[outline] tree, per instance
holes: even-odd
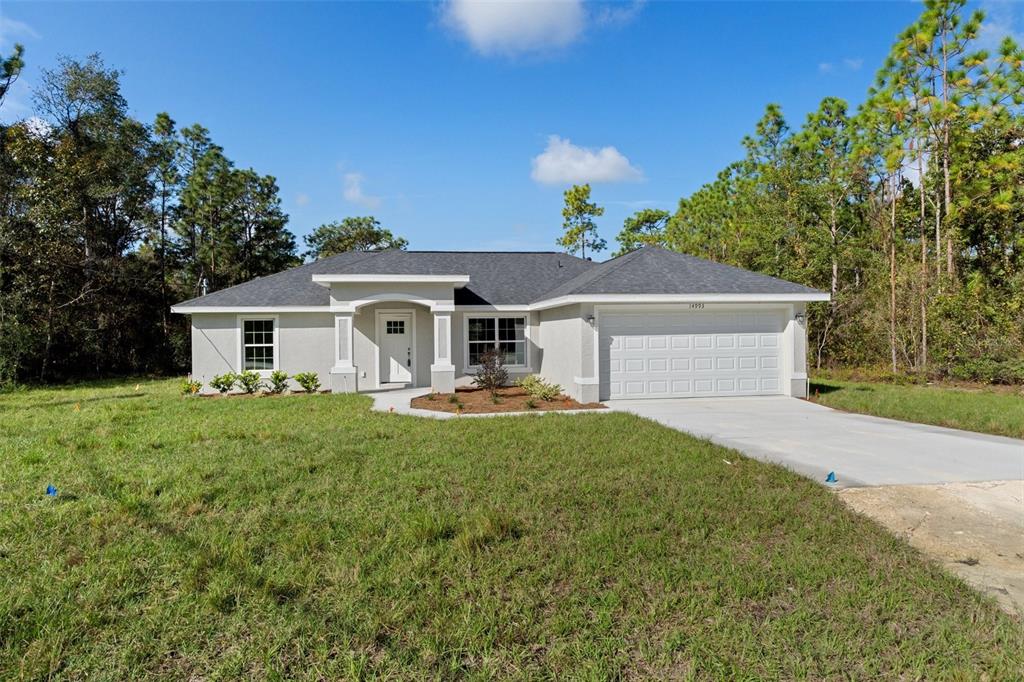
[[[571,254],[579,252],[582,258],[586,258],[587,249],[596,252],[604,250],[606,246],[605,240],[599,237],[594,218],[604,215],[604,208],[590,201],[591,195],[591,188],[589,184],[575,185],[564,192],[565,203],[562,213],[564,234],[555,242]]]
[[[304,238],[307,249],[304,255],[307,259],[313,260],[351,251],[376,251],[390,249],[405,249],[408,245],[408,240],[394,236],[390,230],[382,228],[380,223],[371,215],[361,217],[346,217],[340,222],[334,222],[321,225]]]
[[[15,43],[12,54],[5,58],[0,54],[0,106],[2,106],[3,101],[7,93],[19,76],[24,67],[23,54],[24,56],[24,49],[22,45]]]
[[[638,211],[624,221],[623,228],[617,237],[621,249],[613,255],[620,256],[645,246],[664,246],[666,241],[665,227],[672,215],[667,211],[657,209],[646,208]]]

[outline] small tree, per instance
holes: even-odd
[[[592,252],[603,251],[606,247],[605,239],[599,238],[594,218],[604,215],[604,208],[590,201],[592,188],[587,184],[574,186],[564,192],[565,205],[562,211],[564,234],[555,242],[572,254],[579,252],[585,259],[588,247]]]
[[[498,349],[492,349],[485,352],[480,358],[480,366],[473,379],[475,385],[490,392],[492,396],[496,395],[497,390],[508,383],[508,372],[503,363],[503,355]]]

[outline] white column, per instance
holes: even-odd
[[[357,391],[356,378],[356,368],[353,361],[354,357],[354,322],[352,313],[336,313],[335,318],[334,362],[331,371],[331,384],[332,392],[353,392]]]
[[[431,367],[431,388],[436,393],[454,393],[455,368],[452,361],[453,353],[451,327],[451,312],[433,312],[434,361]]]

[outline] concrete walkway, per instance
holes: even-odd
[[[836,471],[840,487],[1019,480],[1024,478],[1024,441],[837,411],[811,402],[785,397],[753,397],[749,398],[607,401],[608,408],[638,415],[740,451],[754,458],[778,463],[820,481],[831,471]]]

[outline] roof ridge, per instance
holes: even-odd
[[[643,248],[615,257],[607,261],[597,264],[596,267],[582,273],[559,286],[550,290],[544,295],[550,295],[551,292],[572,286],[561,295],[570,295],[584,284],[592,284],[602,279],[622,265],[629,261],[643,250]],[[591,278],[587,279],[588,274]],[[576,280],[580,280],[579,284]]]

